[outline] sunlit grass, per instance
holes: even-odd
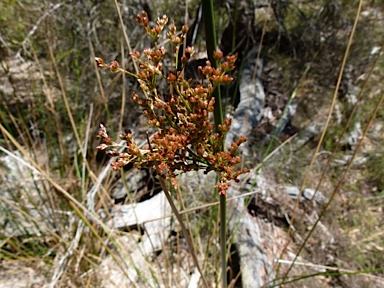
[[[98,286],[103,280],[98,268],[104,259],[113,255],[112,263],[123,266],[120,256],[125,257],[127,265],[139,270],[124,252],[139,246],[140,234],[112,231],[97,222],[98,215],[88,213],[80,207],[86,205],[86,195],[97,181],[97,177],[106,163],[105,158],[101,163],[96,160],[96,130],[100,121],[112,128],[115,135],[135,121],[140,113],[129,100],[131,91],[136,89],[136,85],[118,76],[98,71],[92,60],[99,52],[107,59],[126,59],[128,52],[114,5],[102,2],[97,15],[86,16],[88,12],[65,4],[46,16],[33,31],[38,20],[50,7],[39,4],[4,1],[0,4],[1,61],[0,79],[11,79],[10,93],[0,93],[1,157],[7,156],[10,162],[0,164],[1,181],[0,209],[5,218],[0,236],[0,257],[14,263],[35,268],[51,283],[57,281],[57,287],[66,287],[67,283],[80,287]],[[357,157],[366,158],[365,164],[351,166],[349,174],[322,222],[336,237],[337,243],[327,252],[336,259],[331,263],[317,263],[324,260],[321,250],[305,252],[303,256],[306,261],[330,267],[324,274],[317,275],[293,269],[298,278],[286,287],[300,287],[308,273],[308,284],[315,279],[322,279],[321,285],[342,275],[357,274],[343,277],[344,283],[383,283],[383,220],[384,158],[381,123],[384,109],[380,109]],[[276,87],[268,87],[290,95],[295,86],[299,85],[297,100],[302,101],[293,124],[303,129],[307,124],[324,118],[335,85],[341,57],[340,53],[346,44],[344,30],[328,39],[342,40],[336,48],[315,45],[315,33],[299,33],[314,17],[300,23],[299,13],[285,18],[287,32],[291,34],[293,41],[304,41],[293,56],[291,47],[285,50],[275,39],[286,39],[284,32],[269,14],[264,14],[270,22],[266,30],[277,35],[267,37],[262,57],[266,57],[270,63],[277,62],[280,69],[273,70]],[[173,193],[180,203],[180,210],[197,208],[188,212],[187,219],[198,255],[202,255],[205,274],[213,285],[219,284],[218,205],[204,206],[218,201],[207,183],[191,192],[186,186]],[[297,134],[266,161],[262,171],[273,171],[279,184],[300,186],[319,138],[314,138],[297,150],[295,144]],[[383,42],[382,27],[374,13],[378,7],[366,7],[366,13],[362,16],[349,61],[352,68],[353,85],[359,90],[368,76],[368,68],[375,55],[370,55],[372,45],[380,46]],[[158,275],[155,271],[161,267],[166,271],[172,271],[174,262],[181,267],[187,249],[178,235],[173,235],[157,258],[145,260],[147,271],[137,271],[141,282],[135,287],[180,284],[181,275]],[[383,64],[380,59],[371,77],[352,123],[361,123],[363,130],[382,92]],[[340,125],[333,117],[306,187],[315,188],[328,158],[344,128],[345,121]],[[343,146],[338,149],[319,190],[329,197],[353,151]],[[108,173],[95,199],[99,207],[104,207],[106,222],[110,217],[108,209],[113,205],[109,193],[114,185],[116,175]],[[136,7],[129,18],[124,10],[123,19],[133,46],[144,48],[147,44],[133,24]],[[356,1],[347,1],[351,6],[340,6],[345,22],[355,15]],[[312,57],[313,51],[320,53],[305,78],[299,81]],[[340,101],[341,112],[346,118],[351,109]],[[309,3],[303,13],[315,13],[315,9]],[[299,223],[299,232],[306,233],[307,223]],[[276,138],[270,152],[284,142]],[[264,155],[266,145],[255,150],[258,155]],[[131,61],[120,61],[128,69],[133,69]],[[129,237],[130,245],[122,242],[123,237]],[[298,13],[297,7],[290,7],[290,13]],[[185,7],[179,6],[173,12],[184,11]],[[156,6],[156,12],[169,9]],[[172,230],[178,231],[179,227],[173,222]],[[21,58],[13,60],[18,51]],[[117,115],[110,115],[112,110],[118,111]],[[303,266],[301,260],[294,268]],[[125,266],[115,270],[127,271]],[[33,34],[24,42],[31,30]],[[163,5],[175,5],[169,1]],[[73,15],[68,23],[67,15]]]

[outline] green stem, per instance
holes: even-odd
[[[208,58],[211,63],[213,67],[217,68],[217,62],[213,55],[216,50],[217,45],[216,42],[216,35],[215,30],[214,19],[213,0],[202,0],[202,8],[206,39],[207,51]],[[220,229],[221,265],[222,287],[227,288],[227,272],[226,249],[226,195],[220,195]],[[221,100],[220,87],[218,87],[214,90],[215,104],[214,114],[215,126],[215,131],[220,133],[218,129],[218,125],[223,123],[223,116]],[[224,143],[221,143],[222,151],[224,147]]]
[[[216,35],[214,23],[213,2],[212,0],[202,0],[202,6],[203,18],[205,30],[207,50],[208,59],[213,67],[217,68],[218,66],[216,59],[213,56],[213,54],[216,50],[217,45],[216,42]],[[217,128],[219,124],[223,124],[223,118],[222,109],[220,88],[215,89],[213,94],[215,98],[215,111],[214,109],[215,128],[216,132],[219,132]]]
[[[220,195],[220,237],[221,257],[222,283],[222,287],[225,288],[227,287],[227,271],[226,250],[226,200],[226,195]]]

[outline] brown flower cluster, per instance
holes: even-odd
[[[228,84],[233,80],[227,73],[234,68],[236,56],[230,56],[223,59],[222,52],[216,52],[214,56],[221,65],[217,68],[212,67],[208,60],[205,66],[197,69],[202,80],[192,88],[191,81],[184,80],[183,69],[194,52],[193,47],[186,47],[185,52],[181,59],[182,68],[164,75],[162,65],[166,52],[165,47],[158,47],[158,41],[168,21],[166,16],[159,18],[155,27],[149,28],[147,13],[143,12],[137,16],[136,20],[154,40],[155,44],[153,48],[143,50],[144,57],[138,51],[131,54],[134,60],[138,62],[140,70],[135,76],[138,80],[142,93],[133,92],[132,99],[144,109],[143,113],[148,118],[147,124],[158,128],[158,132],[148,141],[148,145],[141,150],[134,140],[131,131],[127,130],[119,137],[125,141],[124,152],[118,153],[119,146],[108,135],[104,126],[100,125],[99,135],[103,140],[98,149],[105,150],[108,155],[118,157],[116,161],[112,163],[113,170],[118,170],[130,162],[140,168],[155,167],[160,177],[169,178],[172,185],[176,186],[176,176],[180,173],[195,170],[204,169],[207,173],[212,170],[218,173],[220,180],[216,186],[221,194],[225,194],[230,185],[229,180],[238,181],[238,176],[248,171],[247,169],[236,170],[235,165],[240,162],[240,157],[236,156],[236,152],[239,145],[246,141],[245,137],[240,137],[231,147],[230,151],[222,151],[224,137],[231,127],[231,119],[225,119],[223,125],[219,125],[219,131],[215,132],[209,116],[214,110],[215,99],[212,94],[219,85]],[[187,24],[182,27],[181,33],[177,33],[176,25],[172,23],[166,36],[176,47],[176,57],[188,30]],[[101,58],[96,58],[97,65],[101,68],[106,68],[114,72],[130,73],[122,69],[115,60],[107,66]],[[160,78],[166,79],[171,91],[168,95],[161,95],[156,87]]]

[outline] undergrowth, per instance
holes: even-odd
[[[1,187],[0,204],[2,229],[0,233],[0,277],[6,272],[17,280],[31,274],[39,288],[48,283],[58,287],[100,287],[106,277],[98,271],[101,262],[113,255],[112,263],[123,266],[124,252],[139,246],[142,231],[116,231],[103,226],[111,217],[109,212],[115,205],[111,195],[119,177],[108,171],[95,197],[96,213],[87,206],[87,193],[100,182],[96,179],[109,161],[95,149],[99,142],[94,136],[101,121],[113,139],[122,132],[123,127],[153,131],[142,126],[141,112],[127,95],[140,89],[136,81],[98,69],[93,60],[96,55],[106,59],[117,59],[123,70],[134,71],[123,31],[123,25],[135,51],[151,46],[132,17],[145,8],[152,18],[166,13],[180,26],[186,18],[192,31],[196,25],[198,3],[189,3],[188,16],[181,15],[187,7],[184,3],[176,7],[171,0],[160,4],[150,0],[146,6],[136,2],[126,7],[118,4],[122,17],[118,16],[116,5],[106,2],[84,1],[80,3],[53,1],[1,1],[0,6],[0,108]],[[383,45],[382,18],[383,8],[381,3],[362,1],[363,7],[337,97],[335,109],[305,186],[315,190],[329,159],[333,157],[318,190],[330,198],[347,168],[348,172],[315,232],[304,244],[300,241],[314,225],[307,218],[292,226],[298,228],[290,240],[289,253],[296,253],[302,244],[305,248],[287,278],[282,280],[290,264],[281,264],[275,283],[286,282],[285,287],[335,287],[372,287],[383,283],[383,189],[383,109],[379,109],[369,131],[363,137],[363,132],[382,94],[383,62],[378,50]],[[277,184],[287,186],[300,186],[305,178],[331,103],[359,1],[324,1],[295,3],[283,1],[275,1],[257,12],[259,16],[252,18],[253,10],[241,2],[216,9],[216,21],[219,40],[225,51],[238,53],[240,60],[247,47],[262,45],[260,56],[265,60],[262,81],[273,115],[281,115],[282,105],[296,92],[294,99],[299,107],[290,124],[296,129],[276,137],[261,172],[273,177]],[[196,249],[205,257],[202,268],[210,283],[219,284],[217,269],[220,265],[217,236],[219,224],[217,199],[204,182],[201,187],[187,186],[171,192],[183,206],[194,210],[186,213]],[[172,234],[155,262],[147,258],[145,271],[136,271],[140,280],[136,287],[180,284],[180,273],[158,277],[154,273],[158,267],[174,272],[170,263],[194,266],[180,234],[179,226],[172,221]],[[351,94],[361,98],[346,136],[356,131],[357,137],[354,142],[345,137],[337,144],[355,103],[349,103]],[[259,145],[255,142],[253,148],[257,155],[256,159],[246,159],[253,163],[260,163],[270,142]],[[325,205],[309,205],[301,203],[298,207],[314,217],[323,211]],[[318,133],[304,141],[299,141],[310,123],[319,124]],[[288,219],[293,216],[286,206],[274,207],[267,211],[271,218],[276,210]],[[263,126],[253,133],[256,139],[264,139],[274,128]],[[201,28],[197,28],[196,53],[205,50]],[[154,191],[159,189],[159,181],[149,179]],[[274,231],[287,230],[288,224],[273,227]],[[136,133],[142,142],[147,142],[145,133]],[[127,266],[137,268],[136,264],[128,261]],[[354,163],[348,168],[348,161],[354,157]],[[123,271],[127,267],[116,267],[116,271]],[[238,73],[235,69],[232,75],[236,80]],[[353,156],[361,139],[362,145]]]

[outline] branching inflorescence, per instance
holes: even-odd
[[[108,68],[112,72],[119,72],[128,74],[137,78],[142,92],[139,96],[135,91],[132,96],[133,101],[143,108],[143,113],[148,119],[147,123],[159,129],[143,149],[139,149],[130,130],[126,130],[120,137],[125,143],[123,152],[119,152],[120,146],[109,137],[105,128],[101,123],[98,136],[103,139],[98,149],[105,150],[108,155],[117,157],[116,161],[112,163],[112,169],[116,171],[129,163],[133,163],[137,168],[156,168],[160,177],[169,178],[172,185],[176,186],[176,177],[179,173],[204,169],[206,173],[212,170],[219,174],[219,181],[216,186],[220,194],[225,194],[232,180],[238,181],[238,176],[249,170],[236,170],[235,165],[240,162],[240,157],[235,155],[239,145],[246,141],[246,137],[240,137],[232,145],[229,151],[222,151],[223,142],[225,135],[230,129],[232,118],[225,119],[222,125],[217,126],[219,131],[215,131],[209,117],[214,110],[215,99],[212,92],[220,85],[229,84],[233,79],[226,74],[235,67],[236,56],[229,56],[222,61],[223,56],[221,52],[216,52],[214,56],[220,64],[218,68],[212,67],[210,62],[206,61],[206,66],[197,68],[202,81],[192,87],[191,82],[184,79],[184,68],[194,52],[193,47],[186,47],[185,52],[181,59],[181,69],[177,69],[178,52],[188,30],[188,26],[184,25],[179,34],[174,23],[170,25],[167,37],[176,47],[175,59],[175,70],[164,76],[162,62],[166,53],[165,47],[158,47],[158,41],[168,21],[166,15],[159,19],[154,27],[150,28],[146,13],[142,12],[136,19],[144,28],[147,34],[153,38],[155,44],[153,48],[143,50],[145,61],[139,52],[132,52],[131,57],[138,62],[140,71],[136,74],[131,73],[121,68],[116,60],[107,65],[101,58],[94,58],[99,68]],[[167,95],[161,95],[157,88],[158,80],[162,78],[169,84],[171,92]]]

